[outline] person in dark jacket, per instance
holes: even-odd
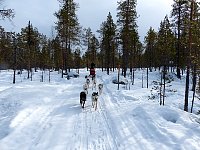
[[[91,77],[95,77],[95,70],[96,69],[92,68],[90,70],[90,75]]]

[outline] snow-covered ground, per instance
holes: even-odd
[[[160,76],[159,72],[153,72],[149,74],[149,89],[146,88],[146,77],[144,69],[135,71],[135,80],[134,85],[128,84],[127,89],[124,85],[120,85],[120,91],[117,90],[117,85],[112,83],[112,79],[117,76],[117,70],[109,76],[97,69],[97,84],[103,83],[103,93],[99,96],[98,107],[96,111],[91,107],[91,96],[93,91],[90,85],[89,93],[87,96],[86,107],[82,109],[79,102],[79,95],[83,88],[85,81],[85,76],[90,73],[85,69],[81,69],[79,78],[72,78],[68,80],[56,72],[51,72],[51,83],[48,82],[48,72],[45,72],[45,82],[40,82],[41,72],[34,73],[33,77],[33,81],[26,79],[27,75],[25,70],[22,75],[17,75],[17,79],[16,84],[12,84],[13,71],[0,71],[0,150],[95,150],[190,150],[200,150],[200,116],[196,114],[200,108],[200,101],[195,98],[194,113],[188,113],[183,111],[184,101],[185,81],[184,76],[181,81],[176,78],[174,74],[170,75],[171,82],[167,84],[166,91],[165,106],[159,106],[158,83],[160,80]],[[189,111],[191,106],[192,93],[190,90],[190,94]],[[142,73],[144,80],[142,89]]]

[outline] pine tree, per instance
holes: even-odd
[[[193,32],[192,32],[194,28],[194,23],[195,17],[194,13],[195,15],[195,1],[193,0],[189,3],[190,8],[189,10],[190,18],[189,16],[188,37],[188,44],[187,59],[187,63],[186,78],[185,94],[185,96],[184,111],[188,111],[188,105],[189,89],[189,80],[191,65],[191,59],[192,45],[194,41],[193,36]]]
[[[148,68],[150,68],[150,71],[152,71],[152,67],[157,67],[158,62],[155,60],[157,60],[156,56],[156,52],[155,48],[156,50],[157,34],[151,26],[149,30],[150,31],[148,31],[146,36],[145,37],[145,43],[146,47],[145,45],[146,52],[145,50],[146,60],[148,60],[149,64],[148,65],[147,64]]]
[[[74,64],[74,67],[77,71],[79,74],[79,70],[81,66],[81,53],[80,48],[76,48],[75,52],[74,53],[74,60],[73,58],[74,62],[73,60]]]
[[[44,70],[48,68],[50,59],[50,55],[48,45],[48,41],[46,36],[45,35],[41,35],[41,43],[40,41],[41,45],[41,48],[39,57],[40,59],[39,64],[41,65],[39,65],[42,70]]]
[[[185,0],[174,0],[174,4],[172,5],[173,9],[171,15],[173,18],[173,25],[175,28],[175,32],[179,33],[178,34],[176,46],[176,55],[177,71],[177,76],[180,80],[181,78],[180,70],[181,66],[181,56],[184,57],[180,54],[182,54],[183,49],[180,48],[184,46],[180,46],[184,44],[182,43],[181,42],[181,35],[184,28],[185,14],[186,10],[187,6],[186,8],[187,1]]]
[[[61,40],[63,44],[63,56],[63,68],[67,73],[67,67],[70,72],[70,60],[72,60],[73,59],[69,56],[72,56],[71,52],[72,50],[72,45],[76,45],[79,41],[80,33],[80,27],[77,16],[76,15],[76,11],[78,7],[78,4],[73,1],[75,0],[59,0],[60,4],[60,9],[58,12],[54,13],[58,20],[56,23],[56,29]]]
[[[59,37],[57,35],[51,42],[52,47],[53,51],[53,66],[54,66],[56,71],[60,71],[58,70],[62,69],[62,59],[63,61],[62,56],[62,49],[60,43]]]
[[[36,68],[37,66],[38,59],[37,54],[38,54],[40,49],[39,50],[40,40],[40,33],[39,33],[37,28],[33,28],[32,23],[31,25],[29,20],[28,26],[24,28],[21,29],[21,39],[22,45],[21,49],[23,49],[25,66],[24,66],[28,71],[28,75],[27,77],[29,80],[30,76],[32,81],[32,68]]]
[[[111,67],[111,63],[112,65],[113,71],[115,67],[115,63],[116,47],[116,25],[115,25],[110,12],[109,13],[107,17],[107,21],[103,22],[101,26],[101,28],[98,32],[100,33],[101,41],[101,51],[100,53],[105,55],[106,56],[101,58],[103,59],[104,58],[105,65],[107,69],[107,73],[109,76],[109,71]]]
[[[9,61],[11,58],[9,56],[10,50],[9,50],[10,48],[8,47],[11,47],[11,41],[9,40],[9,36],[7,36],[7,34],[4,28],[0,26],[0,62],[3,64],[10,64]]]
[[[86,61],[87,71],[89,67],[90,55],[89,53],[90,49],[90,42],[93,36],[93,34],[91,30],[91,28],[84,29],[85,33],[84,31],[83,40],[83,44],[86,48],[85,59],[86,57]]]
[[[171,29],[171,25],[167,16],[165,16],[164,20],[160,23],[160,27],[158,33],[158,38],[156,48],[157,46],[157,51],[158,55],[157,55],[159,62],[159,66],[169,66],[171,61],[172,62],[173,62],[175,58],[175,49],[174,42],[175,38],[173,33]]]
[[[99,48],[99,42],[95,35],[94,34],[90,40],[89,45],[89,49],[88,53],[90,58],[90,62],[96,64],[97,58],[97,52]]]
[[[122,1],[118,2],[118,6],[117,10],[119,11],[117,14],[118,19],[117,21],[119,28],[120,33],[120,37],[122,41],[122,65],[123,69],[124,77],[126,77],[126,72],[129,65],[130,67],[130,56],[131,46],[133,38],[132,35],[134,35],[134,32],[137,31],[136,18],[137,18],[136,7],[136,0],[120,0]]]
[[[192,81],[193,87],[192,85],[193,96],[192,100],[191,113],[192,111],[194,102],[196,91],[197,80],[197,76],[199,73],[199,50],[200,38],[199,34],[200,28],[200,20],[199,22],[200,15],[199,8],[199,3],[198,3],[194,1],[191,4],[190,24],[189,36],[189,47],[190,57],[188,58],[191,64],[190,65],[190,71],[192,74]],[[192,17],[192,21],[191,19]],[[187,101],[187,98],[186,99]]]
[[[167,71],[167,67],[168,69],[171,63],[169,62],[173,62],[175,57],[175,49],[174,42],[175,38],[170,26],[172,26],[171,25],[167,16],[166,15],[162,23],[161,21],[160,28],[158,33],[157,50],[159,54],[159,63],[160,67],[163,66],[162,75],[161,77],[163,78],[163,83],[160,84],[163,84],[162,96],[163,100],[159,102],[159,103],[164,105],[165,101],[164,102],[165,96],[165,83]]]
[[[23,69],[25,69],[25,62],[26,64],[24,57],[24,52],[23,45],[24,47],[23,43],[24,44],[22,40],[22,36],[19,32],[17,35],[16,33],[16,41],[17,53],[17,57],[16,55],[17,59],[17,69],[18,69],[22,72]]]

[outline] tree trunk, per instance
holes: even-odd
[[[163,85],[162,80],[163,76],[162,78],[162,73],[161,71],[161,76],[160,89],[160,105],[162,105],[162,83]]]
[[[135,74],[134,73],[134,68],[132,71],[132,85],[134,85],[134,78]]]
[[[181,13],[181,1],[179,0],[178,16],[178,38],[177,53],[177,78],[181,79],[180,66],[180,22],[181,24],[180,19],[181,15],[180,17]]]
[[[198,87],[199,93],[200,91],[200,76],[199,74],[199,78],[198,85],[199,83]]]
[[[192,87],[193,93],[192,104],[191,108],[191,112],[192,114],[194,101],[196,89],[196,66],[194,66],[193,80],[193,89]]]
[[[187,111],[188,113],[188,105],[189,89],[189,83],[190,67],[190,54],[192,47],[192,33],[191,29],[192,31],[192,27],[193,15],[194,1],[192,1],[191,4],[190,20],[189,33],[189,49],[187,55],[187,66],[186,81],[185,94],[185,98],[184,111]]]
[[[49,70],[49,83],[50,81],[50,68]]]
[[[187,70],[186,77],[186,81],[185,94],[185,100],[184,107],[184,111],[187,111],[188,113],[188,103],[189,89],[189,78],[190,70],[188,69],[190,69],[188,65]]]
[[[164,66],[163,79],[163,106],[165,102],[165,80],[166,76],[165,78],[166,74],[166,65]]]
[[[147,68],[147,89],[148,87],[148,66]]]

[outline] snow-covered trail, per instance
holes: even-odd
[[[46,93],[40,89],[34,94],[40,95],[41,101],[45,101],[44,105],[40,103],[39,104],[31,106],[20,111],[12,122],[10,126],[12,130],[10,134],[0,142],[0,147],[4,149],[19,149],[23,147],[23,149],[45,149],[52,145],[52,148],[57,148],[57,146],[61,147],[66,148],[67,142],[70,137],[68,137],[70,132],[69,131],[74,127],[73,123],[77,120],[75,116],[79,113],[81,113],[78,103],[77,105],[78,90],[77,93],[73,91],[77,88],[72,82],[71,84],[58,86],[52,85],[52,90],[48,91],[53,93]]]
[[[22,148],[26,150],[36,150],[53,149],[57,150],[68,149],[72,150],[77,149],[97,150],[102,149],[108,150],[117,149],[117,146],[114,142],[115,135],[111,133],[111,126],[109,126],[107,118],[103,112],[103,108],[101,104],[96,111],[92,108],[91,103],[91,95],[93,91],[91,87],[89,90],[89,94],[87,96],[86,106],[83,110],[79,103],[79,94],[82,90],[82,86],[85,80],[82,76],[82,78],[72,79],[63,84],[55,85],[42,85],[41,88],[36,87],[39,85],[31,85],[31,89],[35,89],[35,94],[40,95],[38,96],[43,103],[38,102],[38,103],[29,106],[16,113],[16,116],[9,125],[10,131],[9,135],[4,138],[0,141],[0,145],[1,149],[6,150],[14,150]],[[49,86],[48,91],[53,93],[48,93],[43,86]],[[38,101],[34,97],[32,101]],[[17,89],[17,85],[15,88]]]
[[[104,88],[104,95],[101,100],[105,108],[105,116],[108,118],[109,124],[112,124],[112,133],[116,139],[115,141],[118,149],[138,149],[142,150],[151,149],[156,149],[160,146],[156,147],[152,147],[150,143],[143,138],[147,134],[144,132],[138,133],[138,128],[140,128],[144,125],[143,122],[138,121],[133,118],[127,114],[124,113],[131,108],[135,107],[139,104],[138,103],[139,100],[135,98],[130,98],[133,100],[129,100],[118,91],[114,92],[111,91],[108,87],[106,83],[107,81],[100,77],[100,79],[103,83],[105,85]],[[136,124],[136,120],[138,123],[140,124]]]
[[[104,90],[103,95],[100,100],[101,105],[103,105],[104,109],[104,115],[107,119],[107,124],[111,124],[109,125],[112,126],[112,134],[115,139],[115,144],[118,149],[123,150],[127,149],[146,150],[151,150],[160,149],[164,150],[175,149],[198,149],[200,146],[200,144],[197,144],[200,138],[200,134],[192,138],[192,142],[196,144],[188,146],[188,141],[186,136],[181,131],[177,135],[178,128],[180,128],[186,132],[191,132],[190,135],[193,135],[194,131],[190,130],[193,128],[197,128],[200,129],[199,125],[190,126],[189,123],[187,128],[183,127],[182,125],[177,123],[180,117],[176,111],[171,110],[167,110],[168,114],[161,107],[155,114],[154,110],[155,104],[151,104],[147,101],[142,100],[137,98],[137,94],[131,93],[131,96],[129,96],[130,92],[122,90],[122,91],[115,90],[107,83],[112,82],[104,77],[99,76],[99,80],[104,84]],[[149,111],[149,107],[152,107],[153,111]],[[170,126],[172,127],[170,130]],[[195,145],[199,145],[196,147]]]
[[[11,102],[7,105],[13,110],[11,114],[6,112],[11,112],[6,110],[4,114],[0,112],[1,118],[0,127],[2,122],[6,131],[4,135],[0,129],[0,150],[16,150],[20,149],[27,150],[128,150],[153,150],[157,149],[168,150],[187,150],[185,149],[197,150],[200,146],[200,128],[199,124],[195,122],[195,117],[189,114],[171,107],[159,107],[157,103],[149,102],[145,93],[148,89],[141,89],[138,85],[134,85],[139,93],[136,93],[136,90],[124,90],[122,86],[117,91],[117,85],[111,84],[111,77],[99,72],[97,76],[97,85],[103,82],[103,93],[99,96],[98,107],[96,111],[92,108],[91,95],[93,91],[97,91],[97,89],[92,89],[90,84],[90,86],[85,107],[86,108],[82,109],[79,102],[79,95],[83,88],[85,80],[84,76],[89,72],[83,70],[80,77],[68,80],[64,78],[60,82],[56,76],[55,81],[51,83],[42,83],[34,82],[20,83],[13,86],[9,86],[1,91],[0,100]],[[13,100],[14,104],[11,103]]]

